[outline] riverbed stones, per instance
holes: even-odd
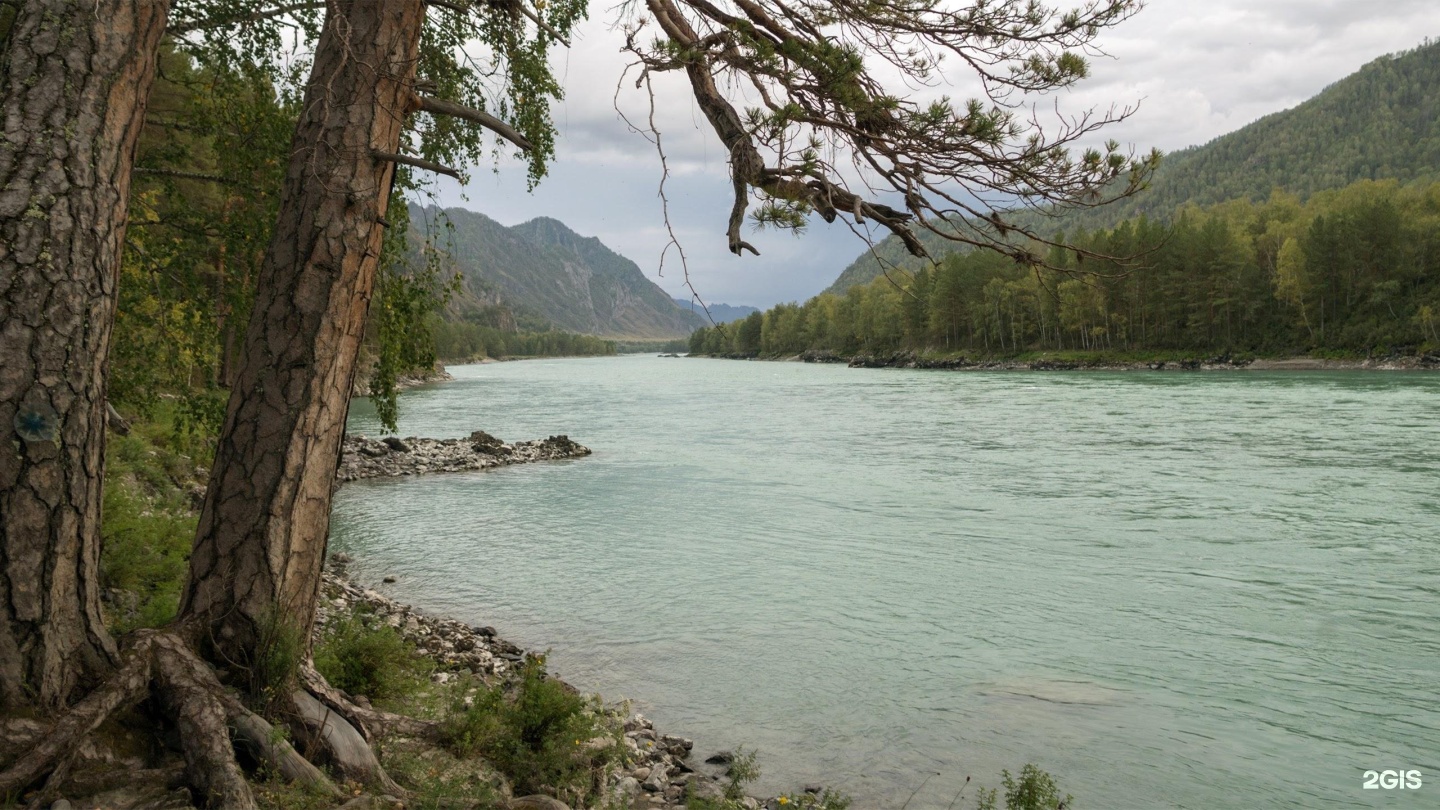
[[[670,786],[669,776],[666,768],[662,765],[657,765],[656,767],[652,767],[649,774],[642,783],[642,787],[648,792],[664,794]]]
[[[468,439],[440,439],[387,437],[377,440],[357,435],[346,435],[342,450],[342,458],[337,472],[336,483],[369,478],[480,470],[506,465],[583,457],[592,454],[590,450],[563,435],[551,436],[545,439],[508,444],[482,431],[477,431]]]

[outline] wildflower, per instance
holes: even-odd
[[[778,803],[783,806],[789,803],[789,800],[787,796],[780,796],[778,799]]]

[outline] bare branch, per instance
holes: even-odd
[[[493,131],[497,134],[524,150],[530,151],[535,148],[526,138],[509,125],[488,113],[452,102],[431,97],[419,96],[421,110],[438,115],[445,115],[470,121]]]
[[[138,174],[171,177],[183,179],[212,182],[229,185],[237,185],[236,181],[219,175],[161,168],[134,167],[132,171]]]
[[[551,35],[554,39],[567,47],[571,44],[552,27],[541,19],[521,2],[517,2],[516,7],[522,14],[528,18],[539,27]]]
[[[464,180],[458,170],[430,161],[414,157],[372,150],[372,155],[378,160],[387,161],[410,166],[424,170],[453,177],[458,180]]]

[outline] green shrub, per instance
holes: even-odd
[[[528,656],[511,688],[497,687],[479,693],[470,705],[457,704],[442,728],[442,742],[459,757],[483,756],[510,779],[517,794],[540,792],[547,789],[570,795],[581,803],[597,793],[601,785],[593,776],[621,754],[617,733],[613,742],[599,747],[591,742],[609,734],[601,721],[597,707],[556,680],[546,678],[542,660]]]
[[[370,626],[361,616],[351,615],[328,626],[315,650],[314,662],[317,669],[334,687],[375,700],[383,700],[404,696],[422,687],[435,667],[432,661],[417,654],[413,645],[403,639],[396,629],[384,625]]]
[[[119,633],[142,627],[155,627],[168,623],[176,614],[196,524],[196,515],[177,506],[144,494],[137,482],[109,475],[103,495],[101,573],[102,587],[130,593],[129,605],[111,611],[110,624]]]
[[[1032,764],[1026,764],[1022,769],[1018,780],[1012,777],[1008,770],[1002,771],[1006,810],[1062,810],[1071,806],[1074,797],[1067,794],[1062,796],[1051,775]],[[982,789],[978,792],[977,810],[996,810],[997,791],[993,788],[987,791]]]

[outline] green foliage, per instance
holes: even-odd
[[[726,774],[728,778],[723,788],[723,796],[716,798],[697,795],[692,784],[687,791],[686,806],[695,810],[745,810],[744,799],[746,795],[746,786],[761,777],[757,752],[740,747],[733,752],[731,761],[728,765]],[[786,803],[790,801],[787,796]]]
[[[326,810],[335,806],[335,799],[333,795],[317,786],[306,783],[302,780],[294,781],[287,779],[269,769],[261,769],[257,779],[251,781],[251,786],[257,806],[262,810]]]
[[[457,807],[473,807],[477,808],[500,807],[504,805],[499,775],[483,761],[456,758],[444,750],[428,749],[418,752],[411,750],[393,750],[394,746],[384,746],[381,751],[382,764],[393,779],[411,792],[405,803],[407,810],[453,810]]]
[[[1032,764],[1026,764],[1021,771],[1019,779],[1015,779],[1008,770],[1002,771],[1002,781],[1004,788],[1005,810],[1063,810],[1072,806],[1073,797],[1068,794],[1062,796],[1051,775]],[[977,810],[997,810],[997,790],[992,788],[980,790],[977,795]]]
[[[314,662],[317,670],[335,687],[379,701],[402,697],[413,693],[426,683],[434,667],[433,661],[423,656],[393,628],[382,624],[372,624],[364,615],[354,614],[329,623],[314,652]]]
[[[442,741],[449,751],[460,757],[484,756],[512,781],[517,793],[537,792],[549,788],[575,797],[574,805],[586,804],[598,789],[592,776],[596,768],[621,757],[619,733],[605,727],[597,707],[556,680],[546,677],[542,661],[532,656],[521,665],[516,682],[508,689],[499,686],[478,694],[470,705],[457,704],[442,730]]]
[[[134,422],[129,435],[108,434],[102,518],[101,587],[107,598],[107,620],[115,632],[164,625],[175,617],[197,522],[190,493],[209,466],[212,435],[187,423],[174,400],[157,400],[152,420]]]
[[[844,356],[906,352],[985,357],[1019,357],[1031,352],[1083,352],[1110,356],[1155,353],[1156,359],[1301,354],[1356,357],[1437,350],[1436,313],[1440,302],[1440,183],[1407,186],[1365,181],[1315,195],[1305,202],[1279,192],[1262,204],[1239,199],[1207,208],[1186,207],[1169,227],[1144,217],[1104,230],[1074,233],[1070,243],[1094,254],[1138,257],[1130,261],[1085,260],[1068,250],[1052,250],[1049,261],[1057,270],[1026,267],[987,250],[951,255],[938,265],[850,287],[842,297],[826,292],[802,305],[784,304],[734,325],[698,330],[689,341],[694,353],[778,357],[816,349]]]
[[[430,239],[425,240],[419,252],[419,261],[412,261],[409,208],[400,190],[405,185],[398,182],[389,205],[390,227],[386,230],[370,313],[376,355],[369,386],[370,398],[385,429],[395,431],[398,415],[398,376],[408,371],[433,368],[437,362],[433,315],[444,307],[459,283],[459,275],[444,281],[441,258]]]

